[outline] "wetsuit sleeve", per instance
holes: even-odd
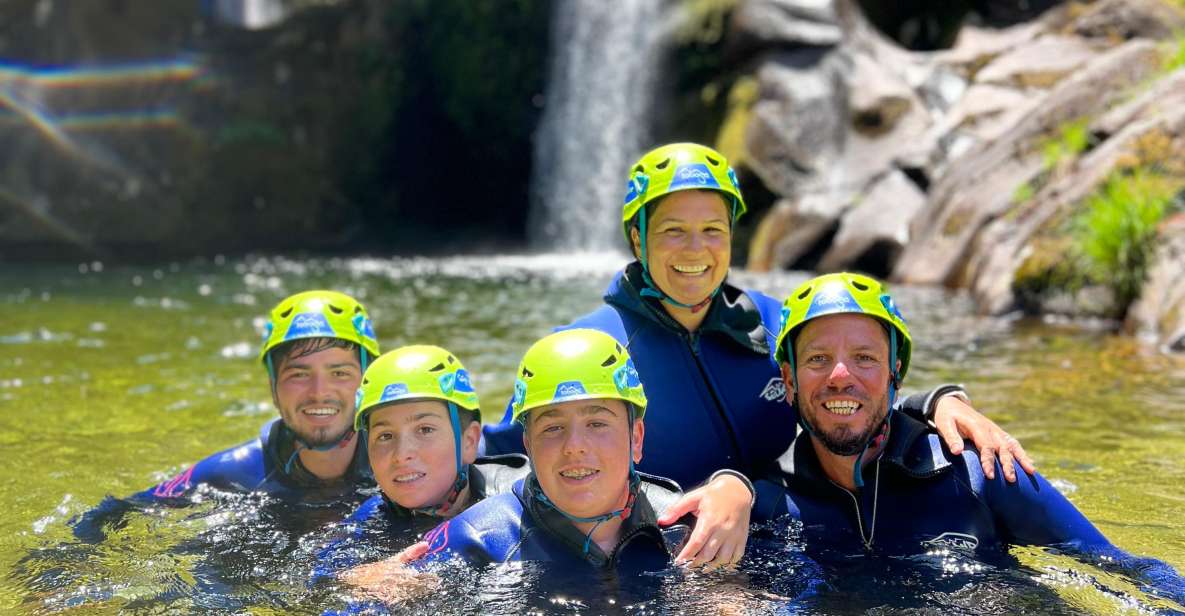
[[[963,454],[964,463],[972,479],[983,482],[983,494],[1004,536],[1014,543],[1038,545],[1057,545],[1105,569],[1115,570],[1146,583],[1150,587],[1145,590],[1185,603],[1185,580],[1169,565],[1156,559],[1134,556],[1113,545],[1081,512],[1039,474],[1030,476],[1017,469],[1017,482],[1007,483],[998,464],[994,479],[986,479],[982,474],[977,453],[970,451]]]
[[[361,563],[359,543],[363,536],[365,524],[378,513],[382,502],[381,496],[375,495],[368,499],[341,523],[343,534],[329,543],[318,552],[309,582],[310,586],[325,578],[332,577]]]
[[[926,423],[932,419],[934,414],[934,408],[938,400],[945,396],[958,392],[966,393],[961,386],[952,384],[943,384],[931,390],[907,396],[899,396],[895,405],[895,411],[904,413],[910,417],[921,422]]]
[[[130,512],[152,505],[182,506],[189,503],[188,497],[196,486],[205,483],[220,488],[246,491],[254,488],[263,478],[262,449],[258,440],[207,457],[173,477],[157,485],[125,498],[106,497],[99,505],[71,521],[75,537],[81,541],[95,543],[104,540],[107,530],[119,530],[125,525],[124,518]]]
[[[412,568],[423,570],[432,564],[456,559],[460,559],[474,566],[481,566],[494,561],[479,530],[467,521],[458,517],[443,522],[424,536],[424,540],[429,544],[428,551],[421,557],[409,564]]]

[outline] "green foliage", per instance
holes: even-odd
[[[1073,157],[1085,151],[1090,146],[1090,136],[1087,118],[1080,118],[1062,125],[1058,131],[1058,135],[1045,141],[1042,145],[1042,150],[1045,169],[1052,170],[1068,157]]]
[[[1165,55],[1163,66],[1164,72],[1171,72],[1185,65],[1185,32],[1178,32]],[[1185,2],[1180,3],[1185,7]]]
[[[1031,182],[1024,182],[1015,189],[1012,196],[1012,203],[1017,204],[1023,203],[1033,198],[1035,194],[1035,189]]]
[[[1129,173],[1114,173],[1097,193],[1087,199],[1085,208],[1073,222],[1073,236],[1075,251],[1081,258],[1085,276],[1090,280],[1110,287],[1114,293],[1117,305],[1122,309],[1130,304],[1138,295],[1154,253],[1158,224],[1173,205],[1175,196],[1180,187],[1180,181],[1146,169],[1137,169]]]

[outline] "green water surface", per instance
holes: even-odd
[[[552,328],[594,308],[620,257],[544,256],[435,259],[218,259],[140,267],[0,265],[0,504],[0,570],[8,571],[30,550],[71,540],[67,521],[109,495],[127,495],[153,484],[205,455],[249,439],[275,414],[256,352],[264,314],[284,295],[312,288],[334,288],[356,296],[368,306],[384,350],[411,343],[437,343],[457,352],[473,374],[487,420],[497,420],[510,393],[513,369],[526,346]],[[1047,476],[1119,547],[1185,567],[1185,362],[1090,326],[975,317],[967,298],[932,289],[899,289],[896,298],[913,327],[916,348],[907,389],[914,390],[943,382],[964,382],[978,407],[1019,437]],[[158,563],[151,533],[139,542],[134,524],[115,551],[104,552],[94,579],[108,579],[125,565],[139,572],[114,585],[116,594],[84,609],[114,612],[161,568],[184,575],[184,562]],[[1078,610],[1105,612],[1133,606],[1056,575],[1074,562],[1038,549],[1015,552]],[[36,588],[8,575],[0,585],[0,611],[50,611]],[[758,276],[737,271],[733,280],[778,295],[786,293],[803,275]],[[1085,568],[1121,596],[1131,587],[1122,579]],[[1148,599],[1134,608],[1162,605]]]

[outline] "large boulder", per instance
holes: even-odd
[[[1185,214],[1178,214],[1162,223],[1160,230],[1160,244],[1141,295],[1129,310],[1125,325],[1127,331],[1159,344],[1165,350],[1175,352],[1185,352]]]
[[[755,49],[804,46],[831,47],[839,44],[843,37],[834,3],[829,0],[748,0],[739,4],[732,16],[730,24],[730,52],[734,54],[744,54]]]
[[[925,195],[903,172],[894,169],[873,185],[865,196],[843,216],[839,229],[818,265],[820,271],[836,271],[853,267],[882,276],[888,274],[895,258],[909,241],[909,222],[925,203]]]
[[[1072,32],[1081,36],[1123,40],[1137,38],[1160,39],[1168,38],[1185,29],[1185,11],[1161,0],[1103,0],[1090,5],[1071,25]]]
[[[1105,53],[1078,73],[1062,82],[1032,111],[1000,138],[982,144],[955,161],[932,187],[927,205],[917,217],[911,230],[911,241],[894,269],[894,278],[910,283],[959,285],[969,282],[962,277],[969,253],[968,247],[986,224],[1012,209],[1016,188],[1032,181],[1045,171],[1039,144],[1067,122],[1103,110],[1124,96],[1129,87],[1150,76],[1159,64],[1159,53],[1155,44],[1147,41],[1131,41]]]
[[[1045,35],[1009,51],[996,58],[980,70],[975,76],[977,83],[1002,85],[1006,86],[1048,88],[1091,61],[1096,55],[1094,48],[1081,38],[1056,35]]]
[[[1009,311],[1015,306],[1014,285],[1016,273],[1033,250],[1033,238],[1053,222],[1063,219],[1073,208],[1101,186],[1115,171],[1147,163],[1141,150],[1151,138],[1185,139],[1185,107],[1179,107],[1139,119],[1083,156],[1029,200],[1015,204],[1009,216],[996,219],[986,226],[973,243],[968,268],[971,290],[980,311],[993,314]]]

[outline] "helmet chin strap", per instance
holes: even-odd
[[[672,305],[688,309],[694,314],[707,307],[719,292],[721,287],[717,286],[704,300],[695,304],[686,304],[675,299],[660,289],[650,276],[647,254],[647,217],[646,208],[644,205],[637,214],[638,220],[640,251],[640,261],[642,265],[643,273],[644,287],[639,293],[644,297],[651,297]],[[735,221],[737,202],[733,200],[730,222]]]
[[[456,404],[451,401],[446,401],[454,436],[456,477],[444,500],[435,505],[425,507],[415,508],[415,512],[436,516],[442,516],[451,509],[468,483],[468,466],[463,464],[462,460],[461,437],[461,430],[459,414]]]
[[[628,450],[629,460],[629,481],[626,501],[622,508],[598,516],[582,517],[573,515],[565,511],[558,506],[546,495],[538,484],[536,471],[533,458],[528,457],[532,473],[532,479],[535,483],[535,499],[544,505],[556,511],[572,522],[585,523],[595,523],[587,534],[582,550],[583,555],[589,554],[592,534],[604,522],[619,516],[623,521],[630,516],[640,487],[641,479],[635,468],[632,453],[632,429],[635,411],[632,403],[627,403],[629,407],[629,446]]]

